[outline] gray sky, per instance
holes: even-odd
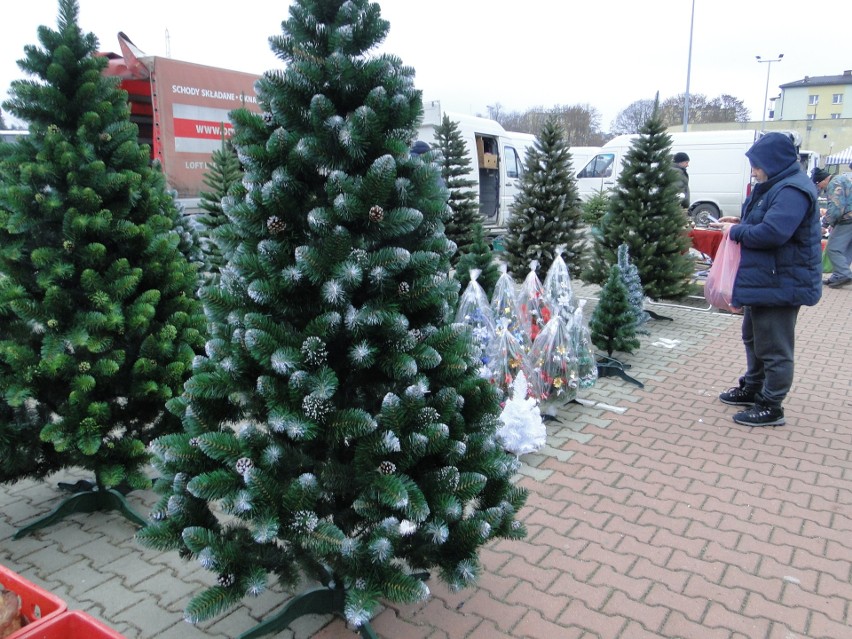
[[[390,34],[379,50],[395,54],[416,70],[416,84],[426,100],[439,99],[446,110],[485,114],[487,105],[498,103],[509,112],[540,106],[587,104],[599,110],[605,132],[619,111],[638,99],[668,98],[686,91],[692,0],[610,0],[603,2],[536,0],[379,0],[383,17],[390,22]],[[806,3],[778,0],[772,3],[747,0],[695,0],[690,92],[712,98],[726,92],[744,101],[754,120],[761,120],[769,65],[755,61],[756,54],[770,60],[784,54],[783,62],[770,64],[769,97],[780,94],[778,85],[811,76],[834,75],[852,67],[848,37],[852,10],[835,8],[818,11]],[[267,38],[280,32],[280,23],[288,17],[289,0],[242,0],[227,4],[197,0],[145,0],[139,4],[106,0],[79,0],[81,28],[98,36],[102,50],[120,52],[116,35],[121,30],[146,54],[254,73],[284,66],[270,51]],[[38,43],[36,32],[39,24],[56,28],[57,0],[26,0],[6,8],[0,40],[0,95],[4,99],[10,81],[24,77],[15,62],[23,56],[23,46]]]

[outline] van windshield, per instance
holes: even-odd
[[[600,154],[594,157],[577,175],[578,178],[603,178],[612,176],[612,165],[615,155],[611,154]]]

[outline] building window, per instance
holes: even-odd
[[[833,94],[832,97],[832,104],[837,105],[842,104],[843,102],[843,94]]]
[[[830,117],[832,118],[830,119],[839,119],[841,118],[841,114],[839,113],[832,113]]]
[[[819,101],[819,96],[817,95],[809,95],[808,104],[811,105],[817,105]]]
[[[806,119],[809,120],[815,120],[816,118],[816,114],[810,114],[810,113],[806,115]]]

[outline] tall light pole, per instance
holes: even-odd
[[[690,86],[691,64],[693,37],[693,35],[695,0],[692,0],[692,6],[690,28],[687,75],[685,97],[683,111],[683,130],[685,133],[688,129],[689,101],[690,95]]]
[[[766,114],[767,110],[768,93],[770,72],[772,63],[781,61],[784,55],[782,52],[776,59],[764,59],[760,56],[755,56],[757,61],[760,63],[768,63],[765,93],[761,131],[765,131]]]

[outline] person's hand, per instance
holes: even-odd
[[[723,222],[720,220],[719,222],[711,223],[710,222],[709,227],[721,231],[724,237],[728,237],[730,228],[735,224],[727,222]]]
[[[740,222],[742,220],[738,217],[734,216],[724,216],[720,218],[719,218],[718,222],[725,223],[736,224]]]

